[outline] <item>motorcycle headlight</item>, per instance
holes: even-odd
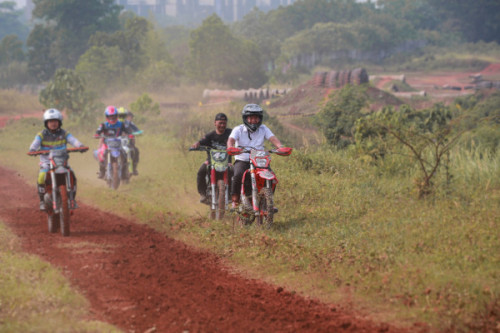
[[[260,168],[266,167],[267,161],[267,159],[263,158],[256,158],[256,166],[258,167],[262,167]]]

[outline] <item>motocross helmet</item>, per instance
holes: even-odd
[[[59,110],[52,108],[46,110],[43,115],[44,125],[48,130],[47,123],[50,120],[58,120],[59,124],[59,129],[62,125],[62,122],[63,118],[62,114]]]
[[[118,117],[123,120],[125,119],[128,114],[128,110],[123,107],[119,107],[117,110],[118,114]]]
[[[117,122],[118,118],[118,112],[115,106],[107,106],[105,110],[105,114],[106,118],[110,124],[114,124]]]
[[[246,128],[252,133],[256,131],[262,124],[264,110],[258,105],[256,104],[248,104],[243,107],[242,114],[242,116],[243,122]],[[247,120],[248,116],[252,116],[250,115],[255,115],[259,117],[259,122],[256,124],[250,124]]]

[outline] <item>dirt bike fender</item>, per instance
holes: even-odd
[[[110,150],[110,153],[113,158],[119,158],[120,156],[120,151],[118,150]]]
[[[269,170],[258,170],[257,173],[259,177],[267,180],[271,180],[276,179],[276,175],[271,171]]]
[[[53,171],[57,174],[62,174],[67,173],[68,169],[64,167],[60,166],[62,167],[58,167]]]

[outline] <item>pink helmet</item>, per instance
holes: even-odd
[[[105,116],[107,117],[114,116],[118,116],[118,112],[115,106],[107,106],[105,110]]]

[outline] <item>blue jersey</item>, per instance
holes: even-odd
[[[96,132],[97,135],[102,135],[106,137],[119,137],[123,135],[124,134],[131,134],[131,129],[126,127],[125,126],[123,122],[119,121],[118,120],[115,124],[111,124],[108,122],[102,123],[98,128]]]

